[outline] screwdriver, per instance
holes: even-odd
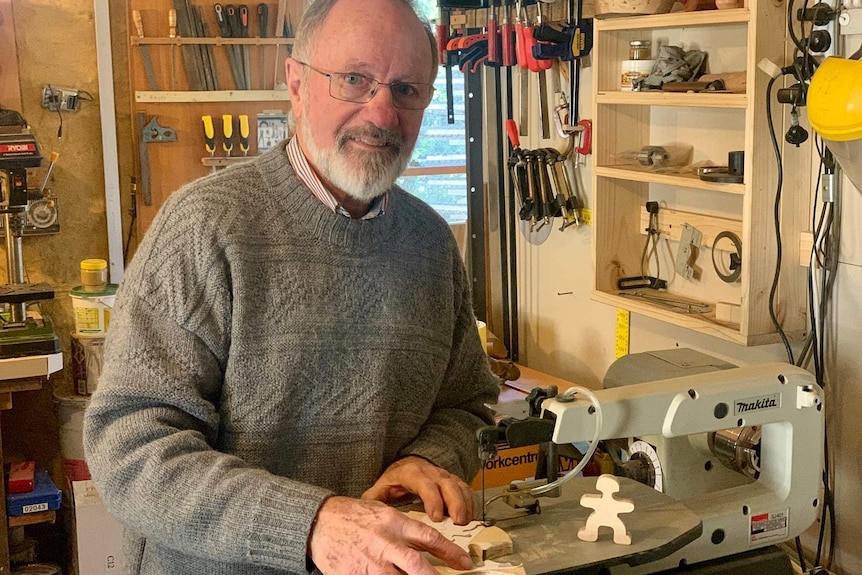
[[[268,4],[262,3],[257,6],[257,8],[259,31],[259,38],[267,38],[268,20]],[[264,46],[260,46],[261,58],[261,66],[262,82],[261,89],[266,89],[266,50]]]
[[[237,7],[240,24],[240,37],[244,38],[248,38],[249,34],[248,30],[249,26],[249,13],[248,6],[243,4]],[[249,46],[243,43],[242,48],[244,71],[244,76],[246,84],[245,89],[251,89],[250,75]]]
[[[223,121],[223,133],[224,139],[223,144],[223,148],[226,153],[225,156],[230,157],[233,147],[233,128],[232,115],[228,114],[224,114],[222,117]]]
[[[245,157],[248,155],[249,147],[249,126],[248,115],[242,114],[238,116],[239,120],[239,143],[240,149]]]
[[[230,32],[228,36],[241,39],[242,35],[240,20],[235,6],[229,4],[224,6],[225,19]],[[242,46],[231,46],[234,50],[235,67],[239,78],[238,83],[238,89],[244,90],[249,88],[248,83],[247,71],[245,67]]]
[[[177,34],[177,16],[176,9],[173,8],[168,10],[169,38],[176,38]],[[175,51],[176,45],[171,43],[171,91],[176,90],[176,74]]]
[[[214,156],[216,147],[213,120],[211,115],[203,115],[202,120],[204,129],[205,149],[212,156]],[[214,172],[217,170],[213,164],[212,171]]]

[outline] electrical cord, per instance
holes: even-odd
[[[793,29],[793,21],[795,20],[795,16],[793,13],[795,2],[795,0],[788,0],[787,7],[787,23],[788,33],[792,41],[798,50],[803,53],[806,51],[801,41]],[[803,33],[804,35],[804,25],[800,23]],[[807,1],[804,6],[807,8]]]
[[[827,197],[820,198],[821,174],[826,173],[827,177],[834,177],[835,167],[834,159],[828,149],[822,146],[820,139],[815,136],[814,142],[821,161],[814,196],[814,211],[811,224],[814,231],[814,239],[810,256],[808,279],[809,319],[811,328],[799,355],[797,365],[804,367],[813,360],[815,377],[819,385],[825,389],[827,385],[825,363],[827,323],[838,267],[837,251],[840,244],[840,219],[841,209],[840,194],[831,194]],[[824,495],[822,505],[817,547],[814,565],[831,568],[836,542],[836,523],[829,451],[828,432],[824,436],[824,468],[822,478]],[[829,537],[828,549],[825,562],[823,552],[828,527]],[[800,555],[800,564],[805,561],[801,552],[801,544],[797,537],[797,551]]]
[[[135,226],[137,215],[137,178],[133,176],[130,182],[130,199],[131,203],[129,211],[130,217],[129,229],[123,249],[123,259],[124,263],[128,264],[128,251],[129,253],[131,239],[135,230]]]
[[[820,157],[820,166],[814,194],[814,211],[812,215],[812,228],[814,236],[808,272],[809,319],[811,328],[798,357],[798,365],[804,366],[813,361],[815,378],[821,388],[826,389],[826,340],[828,316],[838,269],[838,247],[840,243],[840,194],[833,193],[830,186],[830,197],[819,198],[821,187],[821,175],[825,172],[827,178],[834,179],[836,166],[831,153],[815,134],[814,145]],[[836,542],[836,523],[829,451],[828,432],[824,429],[824,466],[822,475],[823,493],[820,524],[814,567],[831,568]],[[803,44],[793,29],[795,0],[788,0],[787,11],[787,26],[788,34],[801,57],[794,55],[793,66],[794,76],[804,90],[818,65],[811,51],[811,32]],[[782,176],[780,154],[775,137],[771,114],[771,90],[774,76],[767,89],[767,111],[770,134],[779,164],[779,190]],[[797,536],[796,541],[797,552],[803,571],[805,564],[801,541]],[[828,551],[824,566],[823,555],[827,523],[829,527]],[[849,58],[854,59],[862,57],[862,47]],[[801,34],[805,37],[805,24],[803,20],[800,24]],[[772,316],[772,293],[770,299],[770,315]],[[805,0],[803,11],[808,10],[808,2]],[[787,344],[782,332],[782,339],[787,350]],[[834,180],[825,184],[831,186]]]
[[[773,86],[780,76],[776,76],[769,79],[766,91],[766,111],[768,127],[777,165],[778,176],[774,204],[774,224],[776,240],[776,259],[775,270],[768,300],[768,309],[771,320],[783,343],[788,359],[788,363],[794,364],[794,355],[786,334],[775,313],[775,299],[781,271],[782,255],[782,245],[780,225],[780,212],[783,184],[783,162],[780,148],[776,137],[774,124],[772,120],[772,107],[771,103]]]
[[[136,216],[137,215],[133,214],[130,219],[129,228],[126,239],[123,251],[123,261],[128,263],[128,254],[130,246],[131,239],[135,230]]]

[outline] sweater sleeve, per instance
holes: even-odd
[[[476,432],[481,426],[493,423],[493,415],[486,405],[496,403],[499,393],[499,379],[491,372],[485,352],[482,348],[472,307],[472,298],[463,263],[457,251],[453,248],[453,271],[455,296],[454,319],[451,354],[440,390],[432,412],[417,438],[402,450],[402,456],[418,455],[435,463],[469,482],[479,470],[478,447]]]
[[[263,469],[251,467],[242,459],[215,450],[219,429],[218,403],[229,341],[230,303],[228,270],[221,258],[216,230],[226,222],[211,214],[195,214],[193,200],[171,198],[161,211],[135,257],[119,291],[107,340],[102,376],[85,415],[84,435],[86,456],[95,484],[108,510],[135,534],[195,557],[261,565],[297,572],[306,571],[306,537],[320,503],[331,494],[323,489],[275,475]]]

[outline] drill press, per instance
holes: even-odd
[[[26,281],[23,262],[22,239],[27,221],[27,169],[41,167],[42,155],[38,144],[25,124],[21,126],[0,126],[0,210],[5,230],[7,269],[7,285],[0,287],[0,303],[6,308],[0,328],[0,359],[60,353],[60,344],[49,317],[38,314],[28,314],[27,306],[31,302],[54,298],[54,289],[45,283],[31,284]]]

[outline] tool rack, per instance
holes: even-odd
[[[293,37],[276,37],[277,0],[265,2],[269,12],[266,38],[260,35],[256,10],[259,3],[249,3],[248,37],[223,37],[216,18],[215,0],[193,0],[190,4],[199,10],[207,36],[190,37],[172,36],[168,13],[177,3],[172,0],[128,0],[122,4],[115,20],[125,20],[125,37],[129,46],[128,75],[136,184],[137,234],[142,237],[160,207],[171,193],[183,185],[214,170],[258,155],[256,121],[257,114],[266,111],[288,112],[290,105],[287,90],[275,89],[276,83],[284,83],[284,62],[293,43]],[[189,49],[201,47],[210,54],[218,85],[216,90],[193,89],[193,76],[186,68]],[[234,78],[230,50],[247,48],[249,89],[240,89]],[[175,138],[144,144],[139,124],[141,113],[149,121],[155,118],[158,124],[174,134]],[[212,157],[205,149],[202,118],[211,115],[216,123],[216,149]],[[234,125],[233,150],[229,156],[222,146],[222,114],[232,114]],[[238,115],[247,115],[250,123],[249,149],[246,157],[238,148]],[[286,19],[293,28],[300,22],[304,0],[287,0]],[[142,188],[142,159],[141,148],[147,146],[145,157],[149,174],[148,195]],[[145,68],[145,52],[149,53],[156,90],[152,90]],[[144,36],[138,35],[133,16],[134,10],[140,13]]]

